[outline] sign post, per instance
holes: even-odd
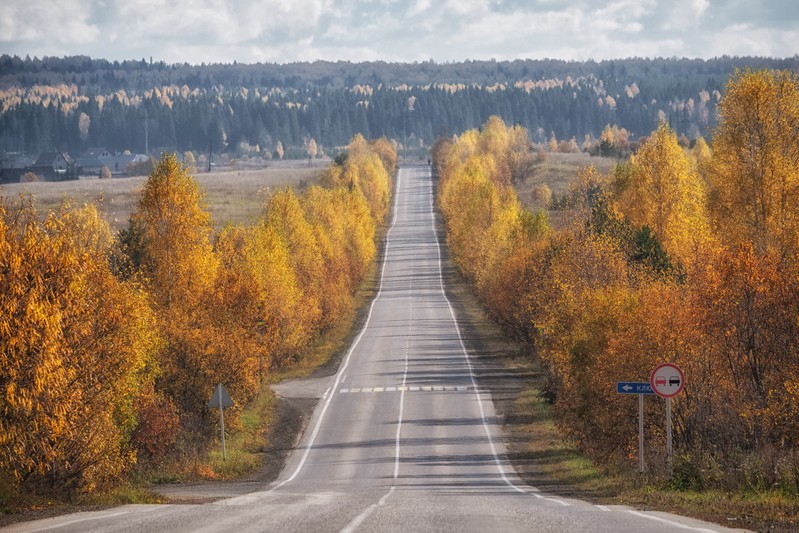
[[[225,434],[224,415],[224,408],[233,406],[234,403],[220,382],[217,386],[213,395],[209,402],[209,407],[214,408],[218,407],[220,416],[221,438],[222,452],[223,460],[226,460]]]
[[[666,399],[666,425],[667,447],[667,465],[670,479],[673,475],[673,458],[672,435],[671,410],[671,398],[680,393],[683,389],[685,384],[685,380],[683,372],[677,365],[670,363],[664,363],[659,365],[652,371],[649,381],[654,393]]]
[[[643,474],[645,469],[644,454],[644,395],[639,393],[639,474]]]
[[[637,394],[639,398],[639,474],[643,474],[644,470],[644,395],[648,395],[655,394],[648,382],[617,382],[617,394]]]

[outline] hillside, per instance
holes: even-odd
[[[651,132],[660,118],[668,121],[676,133],[692,138],[707,136],[716,122],[716,107],[730,74],[739,68],[799,69],[799,56],[783,59],[725,57],[711,60],[656,59],[574,62],[549,60],[479,61],[440,64],[433,62],[407,64],[326,62],[284,64],[171,65],[143,61],[112,62],[80,56],[61,58],[25,59],[0,55],[0,151],[35,153],[56,149],[79,155],[98,145],[113,151],[145,152],[163,148],[184,152],[227,152],[269,158],[278,156],[278,144],[284,148],[286,157],[305,157],[305,144],[313,138],[322,150],[332,153],[359,132],[369,138],[387,136],[422,154],[437,136],[458,134],[482,124],[491,114],[528,128],[534,142],[544,143],[551,139],[596,139],[607,124],[619,124],[634,140]]]

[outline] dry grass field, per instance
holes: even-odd
[[[562,196],[568,189],[569,184],[574,181],[579,170],[584,167],[595,166],[600,173],[606,174],[618,163],[618,159],[603,157],[595,157],[585,153],[568,154],[564,153],[548,153],[545,161],[536,167],[534,172],[524,182],[516,184],[517,195],[524,205],[535,208],[545,208],[546,206],[535,200],[535,188],[545,184],[551,189],[553,196]]]
[[[228,223],[251,223],[258,219],[269,193],[284,186],[302,187],[315,183],[324,169],[317,167],[308,168],[300,161],[293,167],[266,168],[254,170],[233,170],[192,173],[206,194],[206,209],[210,212],[214,227],[218,230]],[[26,195],[32,196],[38,212],[43,216],[56,209],[65,201],[77,205],[97,201],[113,229],[117,231],[125,227],[138,198],[146,177],[94,179],[59,182],[43,182],[0,185],[0,196],[13,202]]]
[[[605,157],[595,157],[585,153],[568,154],[564,153],[548,153],[546,160],[537,165],[532,173],[522,182],[515,184],[516,193],[522,204],[531,209],[548,209],[549,201],[540,197],[536,192],[541,186],[546,185],[550,189],[553,198],[562,196],[568,192],[569,184],[575,180],[579,170],[586,167],[595,166],[600,173],[605,175],[612,170],[619,160]],[[570,222],[569,215],[563,211],[548,210],[550,223],[553,228],[564,229]]]

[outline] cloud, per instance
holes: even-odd
[[[284,62],[319,59],[410,61],[432,58],[438,60],[541,58],[584,59],[666,56],[709,57],[722,54],[790,56],[796,53],[799,4],[768,0],[755,5],[749,0],[569,0],[413,0],[267,0],[260,2],[241,0],[6,0],[0,11],[0,39],[4,52],[22,55],[67,55],[82,54],[111,59],[135,59],[150,56],[170,62]]]
[[[58,2],[52,2],[45,0],[9,0],[0,9],[0,42],[6,43],[23,42],[37,43],[54,49],[60,46],[67,46],[94,42],[100,36],[100,29],[89,22],[91,14],[91,6],[79,0],[65,0]]]

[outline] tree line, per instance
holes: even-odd
[[[291,156],[312,138],[331,153],[358,133],[372,139],[384,136],[414,148],[430,145],[442,132],[450,136],[478,127],[493,115],[526,127],[534,141],[544,144],[550,137],[582,143],[586,135],[597,139],[605,125],[616,124],[635,138],[646,136],[662,119],[668,121],[676,132],[692,139],[707,135],[716,122],[718,100],[725,80],[737,67],[799,69],[798,59],[722,58],[711,60],[636,59],[596,62],[535,61],[395,64],[379,63],[304,63],[285,65],[171,65],[132,61],[119,63],[83,57],[24,59],[0,56],[0,150],[35,153],[58,149],[77,155],[96,145],[116,151],[144,152],[148,136],[149,146],[196,152],[214,151],[275,157],[279,142]]]
[[[496,317],[523,338],[538,355],[549,376],[545,395],[553,402],[560,424],[583,450],[605,468],[633,471],[637,454],[637,403],[615,392],[616,381],[647,381],[650,371],[661,362],[674,362],[685,370],[685,392],[673,400],[676,457],[673,484],[681,488],[764,489],[799,490],[796,455],[799,445],[799,425],[795,416],[799,405],[799,279],[796,275],[799,256],[799,105],[799,78],[790,71],[744,70],[731,76],[719,106],[719,121],[710,143],[699,141],[690,151],[679,145],[675,131],[663,122],[641,144],[639,150],[604,176],[591,167],[581,170],[559,210],[532,212],[519,204],[513,185],[530,156],[528,133],[519,126],[507,127],[498,117],[454,140],[441,138],[433,149],[441,180],[439,200],[454,260]],[[662,400],[646,400],[646,458],[657,476],[666,472]]]
[[[396,153],[385,139],[369,142],[358,135],[318,184],[298,193],[289,187],[275,192],[266,203],[262,218],[252,226],[229,225],[214,234],[199,185],[174,155],[163,155],[145,184],[128,227],[115,237],[93,203],[79,207],[67,205],[41,219],[29,201],[21,203],[0,197],[0,475],[0,500],[25,491],[80,493],[106,487],[123,479],[135,467],[159,466],[163,461],[196,455],[209,445],[215,426],[207,403],[216,383],[223,383],[237,403],[226,416],[235,426],[243,405],[253,398],[268,375],[304,357],[311,342],[346,316],[354,306],[353,296],[376,254],[375,232],[388,211]]]

